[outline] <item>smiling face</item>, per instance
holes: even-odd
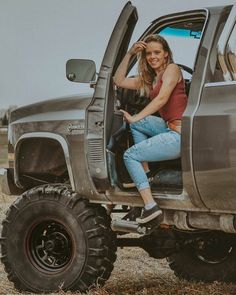
[[[167,63],[168,53],[166,50],[165,52],[161,43],[156,41],[150,41],[152,42],[148,42],[146,48],[146,60],[147,62],[153,70],[157,73],[161,72],[164,68],[165,69]]]

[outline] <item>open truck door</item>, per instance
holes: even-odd
[[[112,78],[119,64],[126,53],[132,33],[138,18],[137,11],[135,7],[129,1],[123,9],[115,26],[112,33],[101,65],[96,84],[93,98],[90,104],[86,110],[85,144],[86,158],[89,173],[97,189],[103,191],[110,186],[108,175],[106,148],[111,132],[111,128],[114,111],[114,101],[115,95],[113,82]]]

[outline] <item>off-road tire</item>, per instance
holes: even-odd
[[[80,197],[65,185],[44,185],[30,190],[26,192],[14,202],[9,209],[3,222],[1,245],[2,257],[1,259],[5,267],[9,280],[13,282],[16,288],[21,291],[42,292],[47,292],[58,291],[59,289],[84,292],[94,286],[103,285],[110,275],[113,268],[113,264],[116,258],[116,237],[110,227],[110,219],[103,207],[99,205],[90,204],[87,199]]]
[[[216,251],[218,253],[214,259],[214,261],[208,261],[208,258],[204,259],[204,255],[200,258],[195,248],[190,245],[183,248],[179,252],[172,255],[167,258],[170,267],[174,272],[177,277],[191,281],[195,281],[212,282],[216,281],[231,282],[236,282],[236,252],[235,241],[232,245],[232,248],[230,244],[221,247],[219,244],[218,248],[212,249],[212,252]],[[217,255],[219,257],[217,262]],[[209,254],[210,253],[211,249],[209,249]]]

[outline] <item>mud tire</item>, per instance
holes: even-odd
[[[236,245],[234,240],[232,243],[226,240],[222,240],[220,243],[209,246],[209,248],[203,251],[199,252],[196,248],[189,245],[180,250],[180,252],[174,254],[168,257],[167,260],[171,269],[172,269],[177,277],[191,281],[195,281],[212,282],[216,281],[229,282],[236,282]]]
[[[88,200],[79,196],[69,188],[63,185],[46,185],[31,189],[25,193],[14,202],[9,209],[3,222],[1,245],[2,256],[1,260],[5,267],[9,280],[13,282],[17,290],[24,291],[29,291],[37,293],[42,292],[54,292],[60,290],[67,290],[84,292],[90,288],[99,285],[103,285],[110,276],[116,256],[116,237],[110,227],[110,219],[105,210],[102,206],[98,205],[89,204]]]

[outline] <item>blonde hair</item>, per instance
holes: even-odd
[[[138,73],[140,80],[141,83],[140,92],[145,95],[149,96],[150,89],[155,78],[156,74],[155,72],[150,66],[147,62],[146,57],[146,50],[142,50],[138,57],[139,62],[138,65]],[[173,63],[173,55],[168,43],[167,42],[162,36],[152,34],[154,35],[149,35],[144,38],[143,41],[147,43],[152,42],[157,42],[161,44],[163,48],[164,51],[168,53],[165,68],[169,65],[167,64]]]

